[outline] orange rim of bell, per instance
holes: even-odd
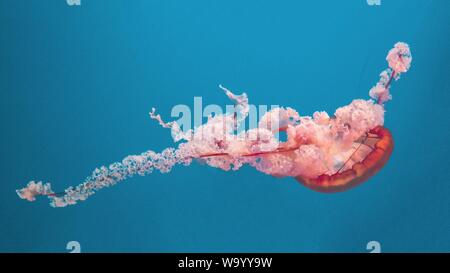
[[[315,178],[311,179],[298,176],[294,178],[307,187],[316,191],[329,193],[345,191],[358,185],[365,181],[379,171],[385,165],[393,151],[394,144],[392,135],[388,129],[381,126],[379,126],[369,131],[370,134],[375,135],[377,140],[374,145],[371,152],[360,162],[356,163],[350,168],[344,171],[336,173],[332,175],[322,174]]]

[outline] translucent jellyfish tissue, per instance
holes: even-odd
[[[20,198],[33,202],[37,196],[48,196],[53,207],[63,207],[83,201],[101,189],[114,185],[137,174],[143,176],[158,170],[163,173],[167,173],[177,164],[188,166],[195,160],[203,161],[209,166],[219,168],[226,171],[239,169],[246,164],[263,173],[277,177],[293,177],[307,187],[320,192],[340,192],[351,188],[365,181],[372,176],[386,164],[393,150],[393,139],[389,130],[384,127],[384,104],[392,98],[390,91],[391,83],[399,79],[401,74],[409,70],[412,59],[409,47],[406,43],[398,42],[388,53],[386,58],[389,67],[381,72],[379,81],[369,92],[370,99],[355,99],[348,105],[338,108],[331,117],[325,112],[315,112],[312,116],[300,116],[295,109],[280,107],[271,110],[261,117],[257,127],[237,133],[236,128],[247,118],[249,110],[248,98],[246,94],[236,95],[224,87],[220,87],[234,104],[234,112],[209,117],[207,122],[194,129],[183,131],[176,122],[164,122],[153,108],[150,117],[158,122],[162,127],[170,129],[175,142],[180,142],[176,148],[167,148],[158,153],[150,150],[138,155],[129,155],[119,162],[97,168],[93,172],[83,183],[60,192],[53,192],[50,183],[30,181],[26,187],[16,191]],[[280,141],[275,135],[280,132],[286,132],[287,141]]]

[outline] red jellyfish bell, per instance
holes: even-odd
[[[310,179],[300,176],[295,177],[300,183],[313,190],[321,192],[338,192],[347,190],[360,184],[368,179],[380,170],[387,162],[392,152],[394,144],[392,136],[390,132],[386,127],[378,126],[367,133],[361,140],[360,145],[368,147],[372,150],[366,155],[365,155],[363,160],[355,163],[347,169],[343,171],[339,171],[332,175],[322,174],[315,178]],[[358,156],[359,149],[357,148],[351,157],[355,157]],[[350,157],[345,164],[347,164],[351,159]]]

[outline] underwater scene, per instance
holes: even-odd
[[[0,0],[0,103],[1,115],[0,252],[71,252],[220,253],[450,252],[450,143],[450,27],[450,2],[445,0],[260,1],[92,0]]]

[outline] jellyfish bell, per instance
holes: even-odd
[[[299,175],[294,178],[305,186],[315,191],[327,193],[341,192],[352,188],[366,181],[384,167],[391,155],[393,150],[394,144],[392,136],[389,130],[382,126],[378,126],[370,130],[360,141],[359,147],[363,146],[368,147],[370,151],[366,153],[361,152],[358,148],[344,164],[344,165],[349,164],[350,166],[345,167],[333,174],[321,174],[314,178],[310,178]],[[357,157],[359,152],[361,154],[362,160],[354,163],[350,165],[349,162],[353,157]]]

